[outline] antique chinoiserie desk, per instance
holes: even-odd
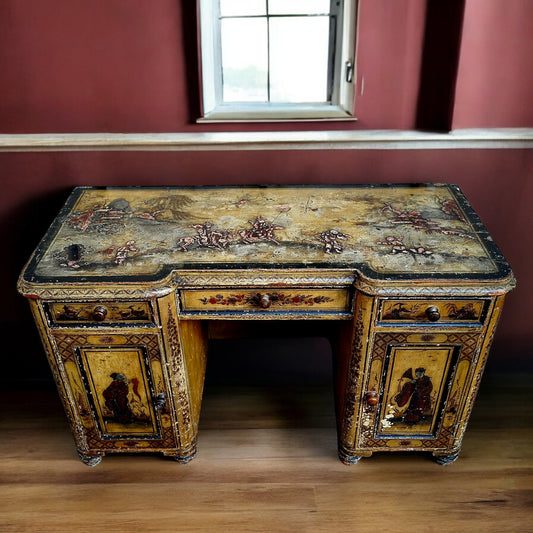
[[[348,465],[376,451],[430,451],[441,465],[456,460],[506,293],[514,287],[513,273],[458,187],[451,185],[426,185],[139,188],[76,188],[21,274],[18,287],[29,301],[83,462],[95,466],[106,453],[154,451],[186,462],[195,455],[210,325],[219,320],[309,321],[331,339],[334,357],[339,456]]]

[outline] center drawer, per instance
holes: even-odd
[[[220,290],[216,289],[210,290],[185,290],[181,292],[182,310],[194,312],[205,311],[205,312],[240,311],[246,312],[303,311],[350,312],[350,291],[346,289],[299,289],[279,290],[266,289],[262,290],[252,289]]]

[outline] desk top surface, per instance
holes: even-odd
[[[414,279],[457,278],[496,279],[510,276],[509,266],[459,189],[453,185],[422,185],[196,187],[166,188],[76,188],[38,248],[23,275],[29,282],[155,281],[174,271],[196,269],[275,269],[304,268],[356,270],[373,279]]]

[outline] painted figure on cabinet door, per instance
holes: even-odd
[[[413,425],[422,421],[428,416],[432,414],[431,398],[431,394],[433,387],[430,377],[425,375],[426,370],[420,367],[415,370],[415,378],[412,374],[412,367],[403,374],[402,379],[406,378],[410,380],[403,384],[401,391],[394,397],[394,402],[401,408],[408,404],[407,408],[399,418],[390,420],[392,422],[401,421],[408,425]]]
[[[446,341],[446,336],[442,335],[432,343],[422,338],[427,334],[421,334],[419,344],[397,344],[390,346],[383,396],[383,408],[380,414],[379,432],[384,436],[396,437],[414,435],[435,436],[434,432],[437,426],[441,403],[447,392],[447,384],[450,379],[450,373],[453,369],[458,352],[457,346],[453,344],[439,344]]]
[[[145,413],[141,412],[136,415],[132,409],[129,398],[130,394],[130,384],[132,385],[133,399],[133,403],[138,403],[142,410],[141,398],[138,392],[138,380],[134,378],[128,381],[127,377],[121,373],[114,372],[110,376],[113,381],[102,393],[105,400],[105,406],[112,415],[112,420],[121,424],[129,424],[135,422],[140,422],[138,415],[140,414],[142,419]]]

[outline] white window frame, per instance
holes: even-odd
[[[220,27],[217,10],[218,0],[198,0],[200,73],[201,71],[202,115],[197,122],[259,122],[313,120],[355,120],[354,113],[356,77],[355,49],[357,22],[357,10],[358,0],[340,0],[342,19],[336,28],[341,31],[337,38],[331,102],[322,104],[292,103],[283,104],[263,103],[222,103],[222,84],[220,38]]]

